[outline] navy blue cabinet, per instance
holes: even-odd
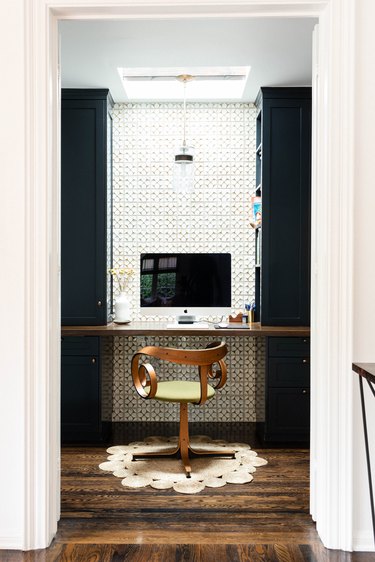
[[[108,90],[62,89],[61,142],[61,320],[63,325],[98,325],[107,323],[108,314],[107,305],[107,268],[110,261],[110,245],[107,238],[111,231],[108,227],[110,196],[111,137],[108,133],[111,127],[111,120],[109,110],[112,104]]]
[[[62,342],[61,379],[61,438],[63,443],[76,442],[100,442],[103,437],[103,424],[101,419],[100,344],[100,337],[63,337]]]
[[[111,196],[111,119],[110,112],[113,102],[108,90],[62,89],[61,116],[61,321],[63,325],[105,325],[108,320],[110,298],[107,281],[107,270],[112,261],[111,226],[112,209]],[[62,338],[61,378],[61,432],[62,442],[100,442],[103,438],[103,425],[101,419],[101,383],[99,338],[92,337]]]
[[[257,187],[256,195],[262,196],[262,226],[256,233],[258,251],[255,275],[256,287],[256,319],[264,325],[286,326],[291,325],[307,326],[310,322],[310,230],[311,154],[311,88],[261,88],[256,101],[258,110],[257,123],[256,179]]]

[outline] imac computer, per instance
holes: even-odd
[[[140,310],[142,315],[149,316],[175,316],[177,324],[192,324],[209,316],[222,316],[231,312],[231,254],[227,253],[149,253],[140,255]]]

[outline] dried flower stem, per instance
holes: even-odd
[[[130,268],[113,268],[108,270],[108,272],[112,275],[113,279],[117,282],[118,286],[120,292],[124,292],[128,284],[130,279],[134,274],[135,273],[134,269]]]

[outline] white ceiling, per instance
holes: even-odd
[[[311,86],[312,32],[316,19],[259,18],[249,19],[237,19],[145,20],[109,21],[60,21],[61,39],[61,78],[63,87],[82,88],[109,88],[116,103],[129,101],[123,89],[117,67],[140,67],[251,66],[248,82],[241,101],[254,101],[260,86]]]

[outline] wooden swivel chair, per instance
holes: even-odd
[[[133,456],[133,460],[154,456],[180,456],[186,472],[186,476],[190,477],[191,469],[189,457],[189,453],[194,456],[205,455],[234,458],[234,451],[225,450],[207,451],[194,450],[190,444],[188,426],[188,404],[203,405],[206,401],[214,396],[216,390],[223,387],[226,381],[227,368],[223,359],[227,353],[227,347],[225,343],[215,342],[202,349],[196,350],[149,346],[140,349],[132,358],[131,366],[133,382],[138,393],[144,399],[154,399],[167,402],[178,402],[180,406],[180,420],[179,439],[177,447],[173,450],[148,453],[140,453]],[[183,365],[194,365],[198,367],[199,381],[174,380],[168,381],[158,381],[154,368],[149,362],[143,362],[144,356],[153,357],[157,359]],[[218,368],[214,369],[216,363]]]

